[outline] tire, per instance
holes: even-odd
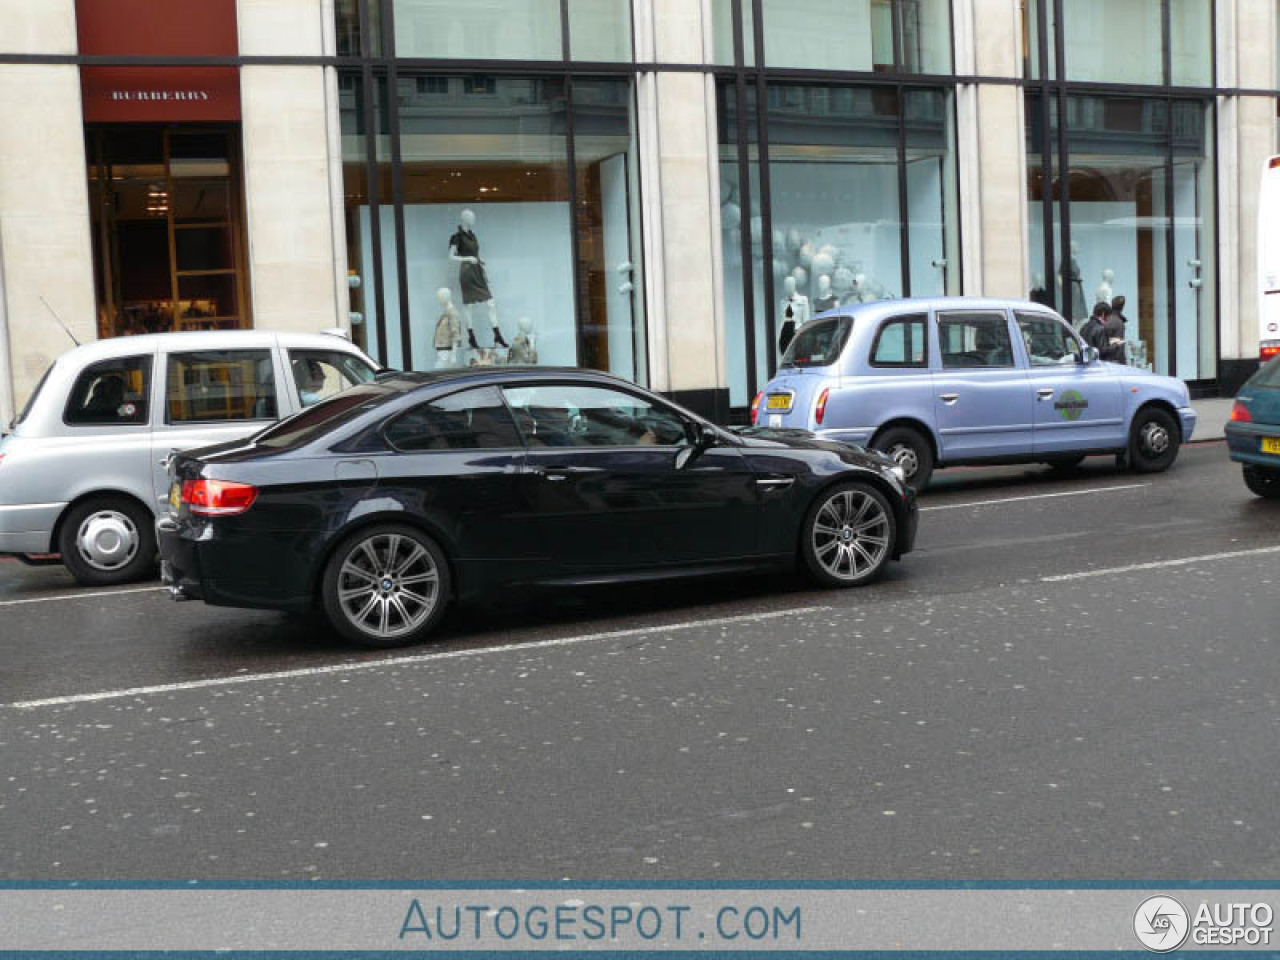
[[[804,566],[811,578],[822,587],[836,588],[861,586],[879,578],[893,556],[896,543],[896,519],[887,499],[881,492],[868,484],[853,482],[840,484],[822,491],[807,513],[801,531],[800,554]]]
[[[1154,473],[1166,471],[1177,458],[1180,445],[1180,432],[1174,417],[1164,409],[1157,407],[1146,407],[1139,410],[1131,425],[1128,449],[1128,464],[1136,473]]]
[[[158,549],[154,531],[155,518],[144,506],[127,497],[104,495],[91,498],[76,505],[64,516],[59,531],[57,545],[63,563],[79,583],[88,586],[111,586],[154,577]]]
[[[928,438],[915,429],[908,427],[891,427],[872,439],[872,448],[885,454],[895,461],[906,472],[906,484],[918,492],[923,490],[931,477],[934,467],[933,450]]]
[[[1252,465],[1244,465],[1242,473],[1245,485],[1257,496],[1269,499],[1280,499],[1280,471],[1270,470]]]
[[[1056,471],[1070,471],[1075,469],[1086,459],[1085,455],[1066,455],[1054,458],[1045,462],[1050,468]]]
[[[388,523],[360,530],[341,542],[327,564],[321,588],[323,610],[332,626],[344,638],[361,647],[380,649],[409,645],[422,641],[438,623],[447,608],[451,582],[447,560],[438,545],[428,536],[413,527]]]

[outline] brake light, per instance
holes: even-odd
[[[759,411],[759,407],[763,397],[763,392],[758,392],[754,398],[751,407],[751,421],[752,425],[756,425]]]
[[[829,388],[824,388],[820,393],[815,411],[815,419],[817,424],[822,424],[825,416],[825,412],[829,396]]]
[[[242,514],[248,510],[256,500],[258,489],[251,485],[227,481],[200,478],[183,482],[181,490],[181,502],[187,504],[191,513],[209,516],[225,516]]]
[[[1269,341],[1261,345],[1260,354],[1260,359],[1265,362],[1277,356],[1280,356],[1280,341]]]
[[[1234,402],[1230,415],[1230,421],[1237,422],[1252,422],[1252,417],[1249,411],[1239,400]]]

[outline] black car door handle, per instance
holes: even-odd
[[[567,479],[572,475],[599,472],[593,468],[577,466],[557,465],[535,466],[526,467],[526,473],[537,476],[549,481],[562,481]]]

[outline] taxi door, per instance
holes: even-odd
[[[1035,428],[1035,452],[1049,454],[1084,453],[1122,448],[1126,442],[1123,386],[1116,367],[1096,360],[1087,364],[1077,362],[1081,349],[1081,343],[1064,321],[1052,314],[1015,310],[1015,319],[1020,335],[1020,347],[1027,355],[1029,380],[1034,394]]]

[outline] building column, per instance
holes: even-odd
[[[5,325],[0,347],[7,343],[6,356],[0,360],[0,415],[6,424],[25,401],[50,363],[75,345],[52,314],[56,314],[80,342],[96,339],[97,330],[89,204],[79,74],[74,64],[0,64],[0,258],[0,324]],[[73,0],[44,0],[40,3],[0,1],[0,53],[74,55],[77,51]]]
[[[330,85],[321,66],[244,66],[240,75],[249,272],[254,327],[270,330],[318,331],[349,323],[347,308],[338,299],[340,257],[335,248],[342,233],[334,231],[331,164],[341,164],[341,156],[330,157]],[[326,4],[319,0],[238,0],[239,51],[246,56],[321,56],[324,52]]]

